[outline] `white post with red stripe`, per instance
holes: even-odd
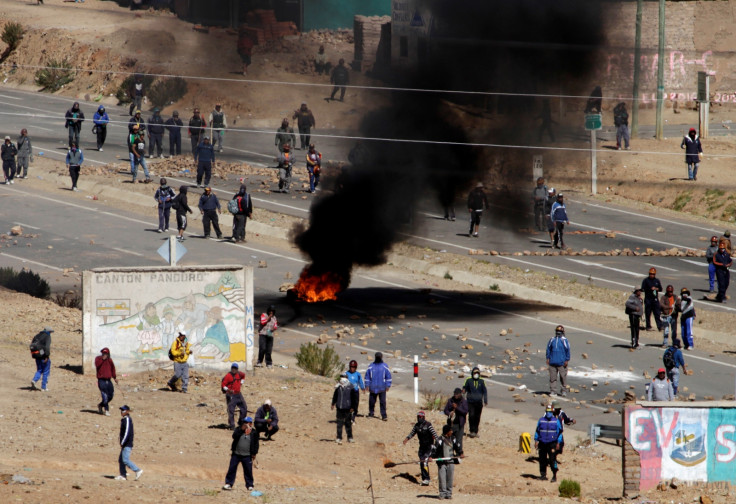
[[[418,368],[418,355],[414,355],[414,366],[413,370],[414,376],[414,396],[415,404],[419,404],[419,391]]]

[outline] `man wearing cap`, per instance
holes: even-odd
[[[108,115],[104,106],[100,105],[95,113],[93,117],[93,122],[94,124],[93,131],[96,135],[96,140],[97,150],[102,153],[103,150],[103,146],[105,142],[107,134],[107,126],[110,120]]]
[[[636,287],[625,303],[625,312],[629,318],[631,338],[631,348],[638,348],[639,346],[640,321],[643,314],[644,307],[642,298],[641,297],[642,289]]]
[[[24,127],[21,131],[17,141],[17,149],[18,153],[17,156],[16,173],[18,178],[26,179],[28,176],[29,161],[31,164],[34,160],[33,152],[30,138],[28,136],[28,131]]]
[[[556,201],[552,206],[550,212],[550,217],[554,227],[553,244],[553,248],[558,248],[558,242],[559,244],[559,248],[565,249],[566,247],[563,236],[565,224],[569,225],[569,219],[566,212],[566,206],[564,202],[564,195],[560,193],[556,195]]]
[[[133,421],[130,416],[131,410],[128,405],[120,406],[121,414],[121,422],[119,439],[121,450],[119,457],[119,466],[120,474],[114,478],[117,480],[127,480],[127,474],[126,467],[131,469],[136,475],[135,480],[139,480],[143,472],[134,462],[129,459],[134,445],[134,430]]]
[[[369,393],[369,412],[368,417],[374,417],[376,399],[379,398],[381,416],[383,421],[387,421],[386,402],[386,395],[392,384],[392,376],[387,364],[383,362],[383,356],[381,352],[376,352],[374,362],[369,365],[364,377],[365,386]]]
[[[679,385],[680,372],[679,368],[682,367],[683,373],[687,375],[687,369],[681,349],[681,341],[674,337],[671,345],[663,354],[663,364],[666,370],[667,377],[672,382],[673,395],[677,397]]]
[[[191,345],[188,341],[184,331],[180,331],[177,337],[172,344],[170,349],[170,353],[173,358],[174,364],[174,374],[167,384],[172,391],[177,391],[176,383],[180,378],[182,381],[181,393],[187,393],[189,378],[189,370],[188,357],[192,354]]]
[[[210,224],[214,227],[218,240],[222,238],[222,233],[219,226],[219,218],[218,216],[221,212],[221,205],[216,195],[212,191],[210,187],[206,186],[203,193],[200,198],[198,205],[199,210],[203,216],[202,220],[205,239],[210,237]]]
[[[548,193],[548,189],[544,182],[544,178],[539,176],[535,187],[532,192],[531,198],[534,206],[534,222],[537,230],[542,231],[545,229],[544,214],[544,208]]]
[[[129,121],[129,132],[132,132],[134,126],[138,126],[138,132],[146,132],[146,125],[145,121],[141,116],[141,110],[137,109],[133,117]]]
[[[535,447],[539,452],[538,458],[539,462],[540,480],[547,480],[547,467],[549,466],[553,475],[551,482],[557,482],[556,475],[558,471],[558,466],[556,460],[556,456],[562,441],[562,426],[558,418],[554,417],[554,410],[552,405],[548,404],[545,409],[545,415],[539,419],[534,435]]]
[[[188,134],[190,138],[191,146],[195,161],[197,161],[196,150],[197,146],[201,143],[203,137],[204,137],[207,124],[204,118],[200,116],[200,112],[198,108],[194,108],[193,115],[188,124]]]
[[[337,429],[336,444],[342,444],[342,439],[343,425],[347,434],[349,443],[353,442],[352,420],[353,404],[355,403],[354,396],[359,393],[348,380],[346,372],[342,372],[339,380],[334,389],[331,405],[331,409],[336,411],[336,421]]]
[[[228,418],[228,425],[231,430],[235,429],[234,415],[236,408],[239,410],[239,417],[238,424],[247,414],[247,406],[240,389],[244,383],[245,373],[239,371],[239,365],[233,362],[230,372],[225,375],[221,383],[223,393],[226,395],[226,399]]]
[[[265,440],[272,440],[272,436],[279,431],[279,420],[277,410],[272,404],[271,400],[267,399],[257,410],[255,415],[254,422],[255,428],[258,433],[265,433]]]
[[[149,151],[149,157],[153,157],[154,151],[154,145],[156,148],[157,156],[163,159],[163,137],[165,130],[165,123],[160,114],[160,109],[156,106],[153,110],[153,116],[150,117],[148,123],[148,128],[150,136]]]
[[[433,445],[430,460],[436,459],[438,474],[439,499],[452,499],[452,494],[454,479],[454,465],[459,463],[458,459],[465,458],[462,447],[453,436],[453,432],[450,425],[444,425],[442,429],[442,435]]]
[[[51,332],[55,332],[51,328],[47,327],[35,335],[30,345],[31,356],[35,359],[37,371],[31,381],[31,389],[36,391],[36,382],[42,378],[42,389],[44,392],[48,391],[47,385],[51,367],[50,358]]]
[[[558,376],[560,381],[560,395],[564,397],[566,395],[567,379],[567,369],[570,358],[570,346],[565,334],[565,330],[562,325],[558,325],[555,330],[555,336],[549,340],[546,349],[546,361],[549,372],[550,395],[556,395],[556,387]]]
[[[554,246],[554,241],[555,227],[554,223],[551,218],[551,209],[556,201],[556,192],[555,188],[549,188],[547,196],[545,202],[544,209],[546,224],[546,228],[549,234],[550,240],[550,247],[553,248]]]
[[[2,161],[5,184],[12,184],[16,173],[16,162],[17,148],[12,142],[10,136],[5,136],[3,145],[0,149],[0,157]]]
[[[168,186],[166,178],[160,178],[160,186],[155,193],[154,198],[157,202],[158,206],[159,223],[158,232],[162,233],[169,230],[170,212],[173,200],[176,196],[174,190],[169,186]]]
[[[708,267],[709,285],[709,294],[715,294],[715,289],[716,269],[713,263],[713,258],[718,250],[718,237],[714,235],[710,240],[710,246],[706,250],[705,256]]]
[[[478,436],[479,425],[483,407],[488,405],[487,389],[484,380],[480,376],[480,370],[477,366],[472,369],[471,376],[467,378],[463,386],[463,391],[466,395],[468,408],[469,437],[474,438]]]
[[[118,382],[116,376],[116,369],[113,361],[110,356],[110,349],[106,347],[101,350],[101,354],[95,358],[96,375],[98,382],[98,387],[100,391],[102,400],[98,405],[98,411],[102,416],[104,408],[104,415],[110,416],[109,409],[109,404],[112,400],[114,395],[114,387],[111,380],[114,380],[116,385]]]
[[[674,401],[674,393],[672,384],[666,376],[666,368],[659,368],[657,374],[649,385],[647,392],[647,401]]]
[[[204,136],[203,142],[194,148],[194,160],[197,165],[197,171],[196,175],[197,187],[202,187],[202,182],[205,187],[209,186],[213,167],[215,160],[215,154],[213,146],[210,143],[209,137]]]
[[[213,147],[217,145],[218,152],[223,153],[223,142],[225,133],[225,129],[227,129],[227,120],[222,107],[221,103],[216,103],[214,110],[210,113],[209,120],[211,129],[210,133],[212,140]]]
[[[690,128],[688,134],[683,139],[681,143],[681,148],[686,150],[685,160],[688,168],[688,180],[695,181],[697,180],[697,173],[703,150],[702,145],[695,128]]]
[[[463,396],[463,392],[461,388],[455,388],[453,394],[446,403],[443,412],[448,418],[447,422],[452,428],[453,435],[461,447],[463,446],[464,429],[467,417],[468,409],[468,405],[467,401]]]
[[[300,135],[301,150],[304,150],[311,142],[311,129],[316,125],[314,117],[311,110],[307,106],[307,102],[302,102],[300,108],[294,112],[292,119],[297,119],[297,123]]]
[[[252,491],[254,487],[253,471],[252,468],[259,450],[259,438],[258,434],[253,427],[253,419],[249,416],[239,421],[239,427],[235,429],[232,436],[233,440],[231,447],[231,457],[229,466],[225,480],[225,484],[222,488],[227,491],[231,490],[236,478],[238,465],[242,465],[243,469],[246,488],[248,491]]]
[[[681,334],[684,344],[685,349],[688,350],[694,346],[693,335],[693,322],[696,317],[694,302],[690,295],[690,291],[686,288],[682,288],[678,304],[676,306],[676,312],[679,313]]]
[[[724,303],[727,298],[726,293],[730,283],[730,268],[732,264],[732,260],[730,254],[726,248],[726,243],[723,241],[719,241],[718,250],[714,256],[713,261],[716,271],[716,276],[718,284],[718,291],[714,301],[721,303]]]
[[[652,331],[651,316],[653,313],[658,332],[662,330],[661,313],[659,298],[659,294],[663,289],[661,282],[656,277],[657,269],[653,267],[649,269],[648,277],[644,278],[641,285],[641,289],[644,294],[644,300],[646,323],[646,331]]]
[[[564,426],[568,425],[572,425],[576,424],[576,420],[568,416],[561,408],[560,401],[556,400],[552,400],[551,404],[553,408],[553,413],[556,418],[560,421],[560,426],[564,432]],[[557,456],[562,455],[564,448],[564,435],[560,437],[559,449],[557,452]],[[558,459],[557,463],[561,463]]]
[[[417,421],[410,432],[403,441],[404,446],[416,435],[419,442],[418,456],[422,481],[421,486],[428,486],[430,482],[430,478],[428,461],[432,453],[432,447],[438,437],[432,423],[426,420],[426,416],[424,411],[417,412]]]
[[[169,152],[171,157],[181,155],[181,132],[184,125],[179,116],[179,112],[175,110],[172,115],[165,123],[166,128],[169,134]]]
[[[664,348],[667,344],[668,336],[674,341],[677,337],[677,314],[675,310],[677,302],[677,298],[674,294],[674,288],[672,285],[668,285],[665,290],[665,294],[660,298],[660,304],[662,313],[663,341],[662,345]]]
[[[472,189],[468,196],[467,205],[470,216],[470,228],[468,236],[478,237],[479,227],[483,210],[489,208],[488,200],[483,188],[483,182],[478,182],[473,190]]]

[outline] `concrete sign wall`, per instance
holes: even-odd
[[[214,370],[228,370],[232,362],[252,364],[254,337],[253,302],[253,272],[251,267],[229,266],[203,266],[165,268],[155,267],[133,268],[101,268],[83,272],[83,365],[85,373],[94,373],[94,359],[103,347],[109,347],[118,371],[136,372],[171,366],[167,351],[179,331],[185,331],[194,350],[188,362],[195,368]]]

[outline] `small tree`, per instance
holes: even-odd
[[[187,92],[188,88],[186,80],[180,77],[175,77],[156,81],[150,89],[147,95],[152,104],[156,107],[162,108],[181,99]]]
[[[324,348],[320,348],[316,343],[309,343],[300,345],[300,350],[295,355],[297,362],[297,366],[304,370],[317,375],[329,377],[336,377],[345,369],[345,365],[341,361],[339,356],[332,346],[329,345]]]
[[[577,481],[565,479],[559,484],[558,491],[559,489],[559,496],[566,498],[580,497],[581,493],[581,489],[580,485]]]
[[[21,24],[16,22],[10,21],[5,26],[2,34],[0,38],[8,47],[6,50],[6,54],[8,54],[18,47],[24,35],[24,30]]]
[[[46,62],[46,67],[38,70],[35,74],[35,80],[36,84],[42,87],[44,91],[56,92],[65,85],[73,81],[75,76],[70,62],[65,58],[61,60],[52,59]]]

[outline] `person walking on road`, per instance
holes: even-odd
[[[330,98],[330,101],[334,100],[337,92],[340,91],[340,96],[339,101],[343,102],[346,90],[346,87],[349,83],[349,72],[345,64],[345,60],[340,58],[337,66],[332,70],[331,81],[334,85]]]
[[[222,108],[222,103],[216,103],[214,110],[209,114],[210,129],[211,127],[210,135],[212,139],[213,147],[217,146],[217,151],[222,154],[223,151],[223,146],[225,131],[228,127],[227,123],[227,119]]]
[[[716,268],[713,263],[713,259],[715,255],[718,250],[718,236],[712,236],[710,240],[710,245],[707,249],[705,255],[708,266],[709,284],[709,294],[715,294],[715,290]]]
[[[647,401],[673,401],[675,397],[672,384],[666,376],[666,368],[659,368],[657,374],[649,385],[647,392]]]
[[[236,201],[238,210],[233,216],[233,240],[236,242],[245,242],[246,227],[247,219],[252,218],[253,207],[252,203],[252,199],[248,193],[246,185],[243,183],[240,187],[239,192],[235,194],[232,199]]]
[[[158,232],[162,233],[169,230],[170,213],[173,201],[176,196],[172,188],[168,186],[166,178],[160,178],[160,186],[156,191],[154,198],[157,202],[158,206],[158,218],[159,216]]]
[[[724,241],[720,241],[718,250],[714,256],[713,263],[716,269],[716,276],[718,284],[718,291],[714,301],[721,303],[725,303],[727,297],[726,293],[730,283],[730,268],[732,264],[732,260],[730,254],[726,249],[726,244]]]
[[[352,423],[355,423],[355,420],[358,413],[360,398],[360,392],[365,390],[365,385],[361,373],[357,370],[358,364],[356,360],[351,360],[349,363],[349,369],[347,373],[347,376],[349,380],[358,393],[354,396],[355,402],[353,406]]]
[[[688,372],[681,349],[681,344],[680,340],[675,338],[672,342],[671,346],[664,351],[663,358],[663,363],[668,378],[672,384],[673,393],[674,397],[677,397],[679,385],[680,371],[680,366],[684,374],[687,376]]]
[[[111,380],[118,384],[115,365],[111,357],[109,348],[106,347],[101,350],[101,354],[95,358],[96,374],[98,382],[98,387],[100,391],[102,400],[98,405],[98,411],[100,415],[110,416],[109,409],[109,404],[112,400],[114,396],[114,387]]]
[[[474,438],[478,437],[479,425],[483,408],[488,405],[487,389],[484,381],[480,376],[480,371],[478,367],[474,367],[471,373],[471,376],[467,378],[463,386],[463,391],[466,395],[468,411],[469,437]]]
[[[124,405],[120,407],[121,415],[121,421],[119,439],[121,450],[118,461],[119,463],[119,475],[114,478],[117,480],[127,480],[127,472],[126,467],[135,473],[135,480],[139,480],[143,472],[130,458],[134,444],[134,430],[133,421],[130,415],[131,411],[129,405]]]
[[[697,180],[697,174],[703,151],[701,142],[694,127],[690,128],[688,134],[683,139],[681,143],[681,148],[686,150],[686,154],[685,159],[688,170],[688,180],[695,181]]]
[[[265,433],[265,440],[271,441],[273,436],[279,431],[279,419],[277,411],[270,400],[267,399],[257,410],[255,416],[255,428],[258,433]]]
[[[377,398],[379,401],[381,417],[383,421],[387,421],[386,395],[392,385],[392,376],[387,364],[383,362],[383,354],[380,352],[376,352],[374,358],[374,362],[369,365],[364,377],[366,389],[369,393],[369,412],[368,417],[374,417],[375,405]]]
[[[278,163],[279,171],[279,192],[288,194],[290,191],[290,186],[294,160],[291,152],[291,148],[289,144],[286,144],[282,146],[283,150],[276,159]]]
[[[219,226],[219,218],[218,216],[221,212],[221,205],[216,195],[212,192],[211,188],[207,186],[200,198],[198,205],[199,210],[203,217],[202,220],[203,225],[204,237],[206,239],[210,237],[210,226],[214,227],[216,233],[217,239],[222,239],[222,233]]]
[[[34,159],[31,141],[28,135],[27,129],[23,128],[20,133],[17,143],[17,149],[18,153],[17,155],[16,172],[17,178],[24,179],[28,179],[28,174],[29,162],[33,163]]]
[[[644,278],[641,285],[641,289],[644,294],[645,317],[646,325],[646,331],[652,331],[651,317],[653,313],[656,326],[658,331],[662,331],[661,312],[659,298],[659,294],[663,289],[660,280],[656,278],[657,269],[653,267],[649,269],[648,277]]]
[[[222,391],[226,396],[226,401],[228,417],[228,425],[231,430],[235,429],[234,415],[237,408],[239,411],[238,425],[247,415],[247,406],[242,394],[241,390],[244,383],[245,373],[239,371],[239,367],[237,363],[233,363],[230,372],[225,375],[221,382]]]
[[[665,347],[667,345],[668,337],[669,336],[673,342],[677,337],[677,314],[675,310],[677,303],[677,298],[674,294],[674,288],[672,285],[668,285],[665,290],[665,294],[660,298],[661,312],[661,316],[663,331],[663,341],[662,346]]]
[[[452,494],[454,482],[454,466],[459,463],[458,459],[464,458],[463,448],[454,437],[452,429],[450,425],[444,425],[442,431],[442,436],[437,440],[433,446],[430,461],[434,459],[437,465],[438,475],[439,499],[452,499]]]
[[[559,420],[562,431],[559,444],[559,448],[557,451],[556,463],[560,464],[559,457],[563,452],[565,443],[564,438],[564,427],[568,425],[572,425],[576,424],[576,420],[568,416],[561,408],[560,402],[557,400],[553,400],[551,403],[553,410],[553,415]]]
[[[336,423],[337,427],[336,444],[342,444],[342,440],[343,426],[345,429],[349,443],[353,443],[352,418],[354,398],[358,393],[350,382],[347,377],[347,373],[343,372],[340,376],[339,382],[335,385],[331,405],[331,409],[336,411]]]
[[[84,114],[81,110],[78,102],[74,102],[72,107],[65,113],[65,126],[68,131],[68,144],[71,149],[72,144],[79,146],[82,123],[83,123],[85,118]]]
[[[470,227],[468,236],[478,237],[478,232],[483,210],[489,208],[489,205],[487,197],[483,189],[483,183],[479,182],[473,190],[469,194],[467,204],[470,217]]]
[[[417,421],[410,432],[403,441],[404,446],[416,435],[419,442],[418,454],[421,477],[421,486],[427,486],[430,484],[430,477],[428,461],[432,454],[432,450],[433,444],[437,441],[438,437],[432,423],[426,420],[426,416],[424,411],[417,412]]]
[[[278,149],[279,153],[284,153],[284,145],[296,145],[296,136],[293,128],[289,126],[289,121],[287,118],[283,118],[281,126],[277,131],[275,138],[275,145]]]
[[[194,160],[197,165],[197,170],[196,177],[197,187],[205,187],[209,186],[213,168],[214,168],[216,159],[214,148],[210,142],[209,137],[205,136],[202,143],[197,145],[194,149]]]
[[[317,190],[320,178],[322,154],[317,151],[314,144],[309,144],[309,150],[306,156],[306,163],[308,172],[310,191],[308,192],[313,193]]]
[[[17,148],[12,142],[10,136],[5,136],[4,142],[0,150],[0,156],[2,160],[5,184],[12,184],[16,173],[16,162]]]
[[[268,369],[273,368],[272,354],[275,332],[278,328],[278,321],[276,315],[276,310],[274,305],[270,305],[266,313],[262,313],[260,318],[259,337],[259,348],[258,359],[256,367],[262,367],[265,358],[265,363]]]
[[[175,110],[172,115],[165,123],[166,128],[169,134],[169,153],[170,157],[181,155],[181,133],[184,125],[179,116],[179,112]]]
[[[103,150],[103,146],[105,142],[107,134],[107,126],[110,121],[109,117],[104,106],[100,105],[93,117],[93,121],[94,125],[93,129],[96,136],[97,151],[102,152]]]
[[[188,341],[185,332],[179,331],[178,335],[172,344],[170,349],[170,353],[173,358],[174,364],[174,374],[170,379],[167,384],[172,391],[177,392],[176,382],[181,378],[182,383],[181,393],[187,393],[189,378],[189,370],[188,357],[192,354],[191,345]]]
[[[555,336],[548,341],[546,349],[546,362],[548,367],[549,373],[550,395],[556,395],[557,382],[559,375],[560,387],[559,396],[566,396],[567,380],[567,369],[570,358],[570,347],[569,342],[565,335],[565,330],[562,325],[558,325],[555,330]]]
[[[690,291],[686,288],[682,288],[679,302],[676,306],[676,311],[679,313],[681,334],[684,344],[685,350],[688,350],[694,346],[693,335],[693,322],[696,317],[694,302],[690,295]]]
[[[42,379],[41,390],[45,392],[48,391],[48,381],[50,373],[51,364],[50,359],[51,333],[54,332],[51,328],[47,327],[34,336],[30,345],[31,356],[35,359],[36,365],[36,371],[31,381],[31,390],[37,390],[36,383],[39,379]]]
[[[172,203],[172,208],[175,208],[178,234],[178,242],[184,242],[184,233],[187,227],[188,222],[186,213],[194,213],[188,204],[187,195],[188,189],[186,185],[182,185],[179,189],[179,194],[174,199]]]
[[[547,467],[551,468],[552,474],[551,482],[557,482],[557,477],[558,467],[556,459],[562,440],[562,434],[563,430],[559,419],[554,416],[554,409],[551,404],[546,406],[545,411],[545,415],[539,419],[534,435],[535,447],[539,453],[538,458],[539,462],[540,480],[547,480]]]
[[[537,230],[544,231],[546,227],[544,209],[549,190],[544,183],[544,177],[538,177],[535,188],[533,189],[531,198],[534,206],[534,222]]]
[[[461,447],[463,446],[464,431],[467,418],[468,408],[467,400],[463,396],[463,390],[460,388],[454,388],[453,396],[448,399],[443,412],[448,418],[447,422],[452,428],[453,435]]]
[[[302,102],[300,108],[294,112],[292,119],[297,119],[297,123],[300,135],[300,140],[301,150],[305,150],[311,142],[311,129],[315,127],[316,123],[312,111],[307,106],[307,102]]]
[[[560,192],[556,197],[556,202],[551,206],[550,217],[554,227],[553,244],[553,248],[558,248],[565,249],[566,247],[563,236],[565,224],[569,225],[569,219],[567,215],[566,206],[564,202],[564,195]]]
[[[78,147],[76,143],[72,143],[65,160],[70,176],[72,184],[71,191],[78,191],[77,184],[80,174],[81,166],[84,161],[84,156],[82,151]]]
[[[254,488],[253,468],[259,449],[259,436],[253,427],[253,419],[249,416],[239,421],[239,427],[235,429],[232,436],[233,440],[231,447],[231,458],[225,480],[225,485],[221,488],[227,491],[231,491],[237,475],[238,465],[242,465],[243,469],[246,488],[250,493]]]
[[[639,347],[639,342],[640,322],[644,309],[643,302],[641,295],[642,290],[640,288],[636,288],[626,301],[625,308],[625,312],[629,318],[631,337],[631,348],[635,349]]]

